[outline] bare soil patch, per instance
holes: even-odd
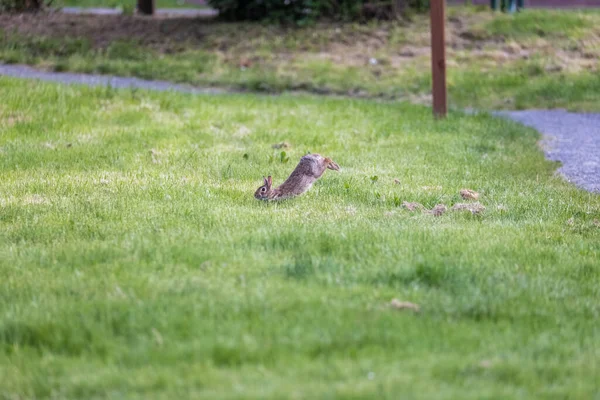
[[[48,13],[13,15],[0,15],[0,28],[7,34],[15,33],[28,37],[75,38],[86,40],[94,49],[102,49],[117,41],[129,41],[165,54],[172,54],[188,50],[199,49],[216,53],[226,63],[242,66],[246,63],[279,63],[296,57],[304,60],[329,61],[337,65],[369,68],[374,76],[380,76],[399,68],[411,66],[420,68],[429,61],[429,26],[426,16],[418,16],[413,21],[381,22],[375,26],[354,24],[324,23],[308,28],[291,28],[253,24],[226,24],[207,18],[172,17],[163,18],[117,15],[71,15],[54,12]],[[490,13],[467,13],[449,16],[447,27],[448,61],[450,68],[474,61],[481,64],[483,70],[534,57],[546,58],[544,68],[549,71],[569,71],[592,70],[596,67],[600,40],[596,34],[576,42],[571,40],[562,45],[549,37],[517,42],[499,35],[491,36],[481,27],[494,16]]]
[[[113,42],[121,40],[131,40],[143,45],[158,46],[168,44],[201,42],[208,29],[207,22],[201,18],[150,18],[135,16],[113,15],[71,15],[55,12],[51,13],[0,15],[0,28],[7,32],[11,32],[29,36],[41,36],[55,38],[79,38],[88,40],[95,47],[105,47]]]

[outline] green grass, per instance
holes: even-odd
[[[70,30],[63,28],[54,33],[37,19],[26,23],[19,19],[20,29],[7,29],[0,41],[0,60],[9,63],[26,63],[54,70],[112,74],[277,93],[288,90],[304,90],[312,92],[403,99],[428,104],[431,88],[428,16],[415,16],[412,21],[360,24],[323,24],[302,28],[278,27],[247,23],[230,24],[207,21],[131,21],[112,18],[103,20],[102,38],[98,39],[98,24],[85,28],[90,21],[74,15],[72,22],[76,27],[71,35],[64,34]],[[584,111],[600,111],[600,77],[597,60],[600,56],[600,12],[528,10],[513,16],[467,8],[450,8],[448,24],[448,91],[451,105],[456,108],[472,107],[482,109],[562,108]]]
[[[576,189],[552,173],[557,166],[543,159],[534,131],[504,120],[453,113],[445,121],[433,121],[427,108],[413,105],[287,96],[224,95],[208,97],[58,86],[0,77],[0,333],[0,398],[217,398],[256,399],[313,398],[515,399],[548,398],[590,399],[599,396],[600,296],[600,197]],[[280,184],[306,150],[330,156],[342,166],[342,172],[328,171],[304,197],[273,204],[258,202],[251,195],[268,173]],[[487,210],[480,216],[454,212],[437,217],[401,209],[400,201],[419,201],[428,207],[459,202],[458,190],[465,187],[478,191]],[[386,308],[392,297],[421,305],[420,315]],[[286,164],[270,146],[283,140],[291,143]]]
[[[533,12],[528,11],[516,15],[504,14],[499,15],[491,21],[485,24],[485,29],[490,36],[497,36],[499,35],[516,39],[527,39],[533,37],[545,37],[560,38],[571,37],[576,38],[580,34],[585,34],[593,25],[593,17],[597,16],[597,11],[577,12],[571,12],[563,10],[537,10]]]

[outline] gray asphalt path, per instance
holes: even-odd
[[[156,9],[156,16],[185,17],[213,17],[219,14],[216,10],[209,8],[200,8],[196,9],[188,8],[160,8]],[[118,8],[96,8],[74,7],[62,7],[59,11],[66,14],[113,15],[119,15],[123,14],[123,10]]]
[[[559,170],[567,180],[580,187],[591,192],[600,192],[600,114],[573,113],[562,110],[529,110],[525,111],[502,111],[493,113],[501,117],[509,118],[537,130],[544,135],[544,147],[547,158],[554,161],[559,161],[563,164]],[[226,93],[226,90],[211,88],[201,88],[161,81],[152,81],[136,78],[129,78],[99,75],[41,71],[24,65],[0,65],[0,75],[70,84],[82,84],[92,86],[109,86],[115,88],[135,88],[162,91],[172,91],[188,93],[205,94]]]
[[[145,89],[159,91],[170,91],[199,94],[214,94],[227,92],[226,90],[215,88],[201,88],[188,85],[180,84],[164,81],[155,81],[147,80],[131,77],[118,77],[107,75],[88,74],[44,71],[23,65],[8,65],[0,64],[0,75],[22,78],[33,79],[63,83],[68,84],[81,84],[91,86],[109,86],[113,88],[122,88],[126,89],[133,88]]]
[[[588,191],[600,193],[600,114],[584,113],[574,113],[561,110],[526,110],[524,111],[505,111],[493,113],[496,115],[503,116],[533,128],[542,133],[544,137],[543,146],[547,158],[553,161],[559,161],[563,164],[558,170],[568,181]]]

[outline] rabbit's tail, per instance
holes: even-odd
[[[325,158],[325,162],[327,163],[327,168],[332,170],[339,171],[340,169],[339,165],[329,158]]]

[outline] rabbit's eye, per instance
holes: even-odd
[[[266,187],[262,187],[261,190],[261,192],[265,192],[266,191]]]

